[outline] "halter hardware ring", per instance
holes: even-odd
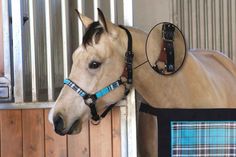
[[[97,99],[96,96],[97,95],[86,95],[84,99],[85,104],[89,106],[94,103],[95,103]]]
[[[126,83],[127,82],[127,78],[125,76],[121,76],[120,79],[122,83]]]
[[[101,117],[99,120],[96,120],[90,119],[90,123],[94,125],[99,125],[102,119]]]

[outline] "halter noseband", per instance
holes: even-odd
[[[90,94],[86,92],[70,79],[65,79],[63,83],[71,88],[83,98],[85,103],[90,109],[91,115],[92,115],[91,119],[96,122],[97,122],[106,116],[109,111],[116,105],[116,103],[109,105],[101,115],[98,115],[96,107],[96,101],[100,98],[122,85],[125,85],[125,96],[128,95],[131,85],[132,85],[133,75],[132,69],[133,57],[134,56],[132,50],[132,37],[129,31],[125,27],[121,26],[119,27],[123,29],[124,29],[127,35],[128,39],[128,43],[127,50],[125,54],[125,60],[126,62],[123,74],[121,76],[118,80],[105,87],[94,94]]]

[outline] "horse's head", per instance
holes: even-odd
[[[82,128],[82,123],[88,120],[91,116],[91,111],[89,106],[90,100],[88,96],[94,95],[99,91],[101,92],[97,94],[101,96],[96,101],[96,108],[98,113],[101,113],[107,105],[115,103],[119,101],[123,98],[125,90],[125,86],[121,84],[107,94],[104,87],[113,88],[108,86],[120,79],[125,67],[125,61],[124,56],[127,49],[127,44],[128,40],[125,31],[118,26],[106,20],[102,12],[98,9],[99,19],[96,23],[89,18],[78,13],[79,17],[86,29],[86,31],[84,35],[82,44],[76,49],[72,56],[73,62],[71,72],[68,80],[65,81],[66,84],[63,88],[54,106],[51,110],[49,115],[49,119],[54,125],[55,130],[59,135],[71,134],[75,134],[80,132]]]

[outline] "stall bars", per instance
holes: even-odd
[[[38,100],[37,79],[35,45],[35,24],[34,5],[35,1],[29,1],[29,10],[30,32],[31,72],[32,94],[32,102],[24,102],[24,83],[23,60],[23,24],[22,1],[16,0],[6,1],[2,1],[3,26],[4,56],[4,70],[5,78],[0,78],[0,82],[8,86],[9,90],[7,99],[0,99],[0,109],[18,109],[41,108],[50,108],[53,104],[55,93],[53,85],[53,70],[52,66],[53,62],[52,53],[52,25],[51,21],[52,17],[50,9],[51,9],[51,0],[45,0],[45,13],[46,35],[47,68],[47,80],[48,84],[47,88],[48,92],[48,102],[39,102]],[[137,156],[136,121],[135,96],[135,92],[133,89],[129,96],[127,105],[120,107],[121,113],[121,151],[122,157],[133,157]],[[69,41],[69,25],[68,21],[69,17],[68,12],[69,6],[67,0],[61,0],[62,35],[63,47],[63,68],[64,72],[63,75],[65,79],[68,75],[69,71],[70,60],[68,56],[70,50]],[[133,26],[133,4],[132,0],[123,0],[123,7],[124,25]],[[116,23],[117,19],[117,0],[110,0],[110,17],[112,22]],[[93,2],[94,15],[94,19],[98,20],[97,12],[100,2],[99,0],[94,0]],[[82,13],[84,13],[84,0],[77,0],[77,9]],[[83,32],[82,24],[79,20],[78,31],[79,42],[81,43]],[[11,44],[10,40],[11,28],[12,28],[12,37],[13,42],[12,49],[12,63],[11,60]],[[12,13],[12,19],[10,22],[9,14]],[[12,20],[12,27],[9,24]],[[12,12],[8,9],[14,10]],[[4,101],[10,101],[7,103]]]

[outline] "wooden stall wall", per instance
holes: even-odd
[[[112,113],[108,114],[106,118],[102,120],[100,124],[96,126],[89,123],[84,124],[83,129],[81,133],[77,135],[65,136],[60,136],[56,134],[53,130],[52,126],[48,120],[48,110],[46,109],[15,110],[0,110],[0,157],[121,157],[120,140],[120,110],[117,106],[117,108],[113,109]]]

